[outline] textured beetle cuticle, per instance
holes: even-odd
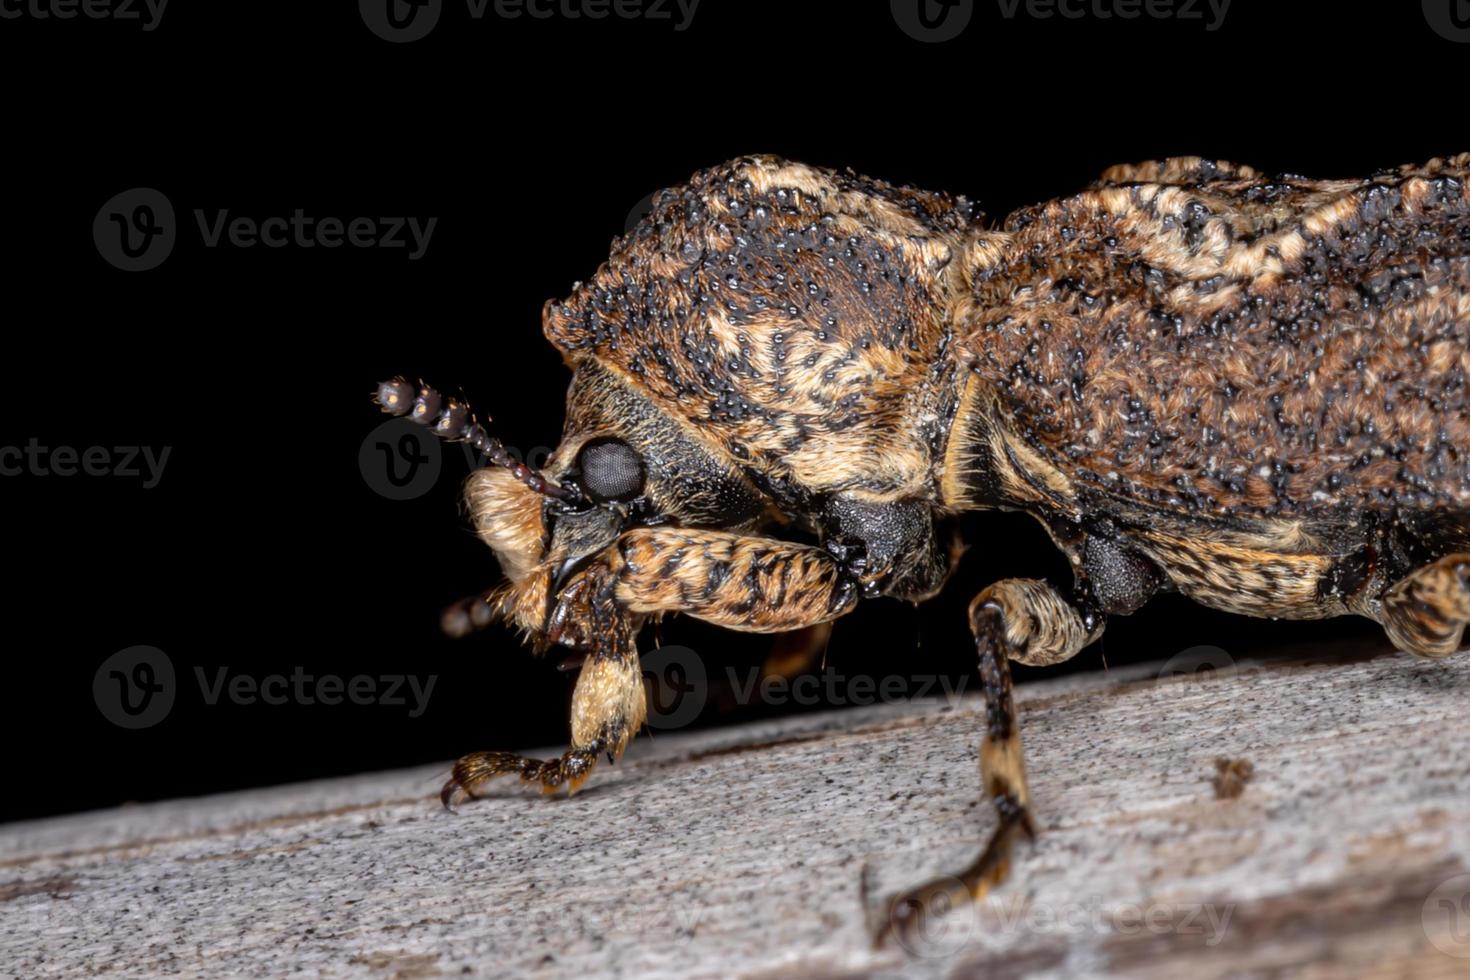
[[[1233,163],[1189,157],[1113,167],[1087,188],[988,222],[963,198],[758,155],[729,161],[655,196],[650,214],[614,243],[606,263],[542,310],[542,330],[572,372],[560,445],[539,470],[516,460],[478,424],[466,401],[396,377],[377,388],[378,404],[482,451],[492,465],[471,475],[465,493],[473,528],[496,555],[507,580],[480,599],[446,612],[446,626],[461,634],[501,621],[521,630],[537,651],[560,645],[582,655],[567,753],[546,762],[493,751],[461,758],[443,792],[446,805],[506,773],[550,789],[576,790],[602,755],[615,761],[646,716],[635,640],[643,625],[675,612],[744,632],[819,636],[868,597],[924,601],[945,588],[962,552],[955,525],[967,513],[1010,509],[1031,515],[1069,561],[1071,582],[1008,578],[984,588],[968,608],[985,703],[979,752],[983,793],[997,816],[988,844],[969,868],[894,900],[883,937],[920,930],[933,902],[977,899],[1004,882],[1017,847],[1035,833],[1009,662],[1045,667],[1075,657],[1121,616],[1170,591],[1227,613],[1291,619],[1367,616],[1404,652],[1437,659],[1461,650],[1470,603],[1470,153],[1348,180],[1269,177]],[[1253,770],[1245,760],[1223,760],[1214,787],[1222,800],[1240,795]]]

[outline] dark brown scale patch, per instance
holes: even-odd
[[[862,486],[873,490],[920,478],[928,457],[921,420],[935,414],[927,400],[912,395],[928,391],[948,325],[938,281],[971,214],[963,200],[763,157],[750,157],[702,172],[684,186],[661,192],[649,217],[614,245],[609,261],[563,302],[548,304],[543,319],[547,337],[574,361],[588,355],[631,373],[649,392],[713,435],[745,447],[754,466],[778,478],[788,466],[807,486]],[[829,445],[851,453],[850,466],[832,466]],[[910,458],[890,456],[897,439]]]
[[[1086,483],[1151,502],[1217,514],[1237,510],[1273,513],[1356,508],[1421,508],[1470,504],[1470,200],[1465,186],[1469,155],[1356,181],[1263,180],[1244,168],[1216,167],[1194,160],[1115,169],[1092,191],[1016,213],[973,254],[961,346],[972,367],[1001,390],[1029,442],[1047,447],[1064,470]]]

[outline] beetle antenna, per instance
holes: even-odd
[[[373,400],[386,412],[395,416],[407,416],[420,424],[431,427],[435,434],[449,441],[468,442],[494,464],[510,470],[517,479],[539,494],[570,503],[580,501],[580,495],[571,488],[562,486],[546,475],[513,457],[500,440],[493,437],[482,427],[465,401],[441,395],[438,391],[420,382],[416,385],[399,376],[379,385]]]

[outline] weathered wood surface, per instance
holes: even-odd
[[[545,800],[511,783],[451,816],[434,799],[443,766],[144,806],[0,828],[0,975],[136,976],[747,975],[1189,976],[1470,975],[1470,655],[1435,664],[1387,654],[1306,665],[1272,662],[1214,675],[1159,680],[1148,667],[1023,686],[1019,699],[1042,838],[1020,856],[1013,880],[971,919],[950,918],[919,955],[869,949],[869,928],[883,895],[969,861],[994,820],[977,798],[975,752],[981,703],[874,706],[701,734],[640,739],[623,764],[602,768],[575,799]],[[1237,799],[1218,799],[1212,784],[1217,756],[1250,759],[1255,773]]]

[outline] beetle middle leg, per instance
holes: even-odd
[[[1087,617],[1050,585],[1037,580],[1007,578],[983,590],[972,602],[968,613],[976,642],[982,686],[986,701],[985,728],[979,751],[983,791],[997,813],[999,824],[975,862],[954,877],[938,879],[893,899],[880,941],[891,932],[910,939],[922,934],[925,918],[946,905],[959,908],[981,898],[1006,879],[1016,841],[1035,834],[1012,688],[1009,660],[1038,665],[1069,659],[1102,634],[1103,622],[1100,617]]]
[[[1383,595],[1381,620],[1390,639],[1398,648],[1419,656],[1435,658],[1447,657],[1460,649],[1470,617],[1470,553],[1455,553],[1421,567],[1388,589]]]

